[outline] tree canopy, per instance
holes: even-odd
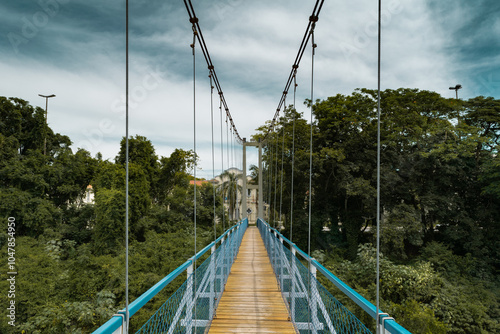
[[[500,263],[500,161],[498,155],[500,132],[500,100],[481,96],[466,100],[447,99],[434,92],[402,88],[382,91],[381,174],[382,308],[413,333],[491,333],[499,331],[500,297],[499,277]],[[0,322],[0,333],[91,333],[124,305],[124,266],[125,138],[114,161],[107,161],[82,149],[72,150],[70,137],[53,132],[46,124],[43,111],[20,99],[0,97],[0,215],[5,222],[9,216],[16,218],[17,311],[17,329]],[[376,183],[377,91],[359,88],[350,95],[339,94],[313,103],[312,238],[313,256],[369,300],[375,298],[374,233],[376,226]],[[176,149],[167,157],[158,157],[151,141],[140,135],[129,138],[130,268],[130,296],[133,300],[193,255],[194,209],[197,213],[198,250],[214,239],[214,222],[224,221],[222,193],[231,200],[227,210],[234,216],[238,188],[235,176],[228,176],[218,191],[211,182],[197,187],[197,208],[193,206],[194,188],[189,182],[196,157],[192,151]],[[264,199],[270,206],[270,223],[282,211],[285,228],[284,234],[303,249],[307,249],[309,183],[309,146],[310,124],[290,105],[266,140],[263,171]],[[132,318],[132,330],[137,329],[182,282],[171,284]],[[325,280],[324,285],[367,324],[373,327],[365,314]],[[6,252],[8,236],[5,229],[0,234],[0,251]],[[95,194],[94,203],[85,204],[83,200],[90,188]],[[254,139],[262,139],[268,124],[258,129]],[[5,307],[9,301],[5,294],[0,297],[0,306]],[[8,291],[8,281],[1,280],[0,290]],[[222,224],[215,224],[215,236],[221,234]],[[46,154],[43,146],[47,138]]]
[[[462,290],[464,294],[491,294],[485,290],[477,291],[477,285],[466,283],[461,277],[490,286],[497,293],[500,251],[500,218],[498,141],[500,133],[500,101],[479,96],[466,101],[443,98],[434,91],[402,89],[381,91],[381,245],[388,264],[381,276],[388,285],[383,290],[386,308],[399,314],[415,333],[448,332],[455,333],[489,332],[498,330],[498,302],[489,297],[470,308],[450,292],[454,289]],[[369,296],[373,293],[374,274],[366,263],[365,244],[374,244],[376,224],[377,90],[359,89],[348,95],[339,94],[313,103],[312,198],[312,249],[337,255],[336,259],[324,260],[339,263],[338,254],[344,254],[346,260],[339,275]],[[283,200],[276,203],[273,189],[268,195],[271,212],[279,210],[280,202],[285,216],[285,230],[302,249],[307,249],[310,125],[291,105],[284,112],[273,132],[268,135],[264,155],[266,174],[271,173],[271,178],[264,177],[264,189],[272,189],[276,178],[284,174],[283,192],[276,190]],[[452,258],[470,269],[451,275],[428,260],[445,249],[448,263]],[[419,289],[430,289],[426,298],[411,294],[410,287],[398,287],[387,274],[410,284],[412,278],[423,283],[423,274],[433,279]],[[474,307],[483,311],[476,313],[479,320],[473,324],[457,323],[455,317],[473,317]],[[427,321],[428,330],[416,329],[423,324],[407,316],[412,312],[417,312]],[[450,309],[448,297],[462,310],[460,316]],[[264,125],[254,139],[262,138],[269,125]],[[292,151],[292,132],[295,127],[295,151]],[[291,195],[292,167],[294,172],[293,201]],[[444,286],[447,292],[432,294]],[[276,173],[270,166],[282,166]],[[408,264],[400,268],[393,263]],[[293,228],[289,224],[293,213]]]

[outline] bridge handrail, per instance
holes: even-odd
[[[275,232],[278,236],[298,253],[307,261],[319,271],[331,282],[366,312],[374,319],[376,319],[376,306],[374,305],[333,274],[316,260],[309,256],[292,242],[281,234],[278,230],[272,227],[262,219],[258,217],[257,224],[261,223],[268,227],[271,231]],[[379,310],[380,319],[382,324],[382,319],[385,318],[384,323],[386,329],[392,334],[412,334],[410,332],[398,323],[386,313]]]
[[[154,297],[166,286],[190,267],[193,263],[193,258],[199,259],[209,250],[220,242],[228,234],[235,230],[242,224],[248,224],[248,219],[244,219],[227,230],[214,241],[201,250],[199,252],[170,273],[140,296],[129,305],[129,319],[149,301]],[[113,333],[121,327],[122,325],[126,310],[122,309],[109,320],[91,334],[106,334]]]

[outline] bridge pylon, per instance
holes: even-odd
[[[243,146],[242,150],[243,158],[243,168],[242,191],[242,219],[246,218],[248,217],[247,196],[248,189],[253,189],[257,188],[257,217],[262,218],[263,216],[263,200],[262,161],[262,143],[260,138],[258,142],[247,142],[245,137],[243,140]],[[259,173],[258,178],[258,186],[252,185],[248,185],[247,182],[246,151],[247,146],[257,147],[259,151],[258,168]]]

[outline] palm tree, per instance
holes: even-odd
[[[241,195],[242,187],[238,184],[238,180],[241,178],[241,174],[236,174],[227,170],[219,176],[223,182],[220,187],[220,192],[221,190],[225,199],[229,201],[229,219],[231,220],[235,219],[234,217],[234,213],[236,209],[237,203],[238,193],[240,193]]]
[[[258,183],[259,170],[258,166],[254,165],[251,165],[249,170],[250,170],[251,179],[249,182],[249,184],[252,184],[257,185]]]

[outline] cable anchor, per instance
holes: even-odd
[[[196,37],[198,34],[194,25],[193,24],[192,30],[193,28],[193,43],[189,45],[192,49],[193,56],[195,53],[195,45]]]

